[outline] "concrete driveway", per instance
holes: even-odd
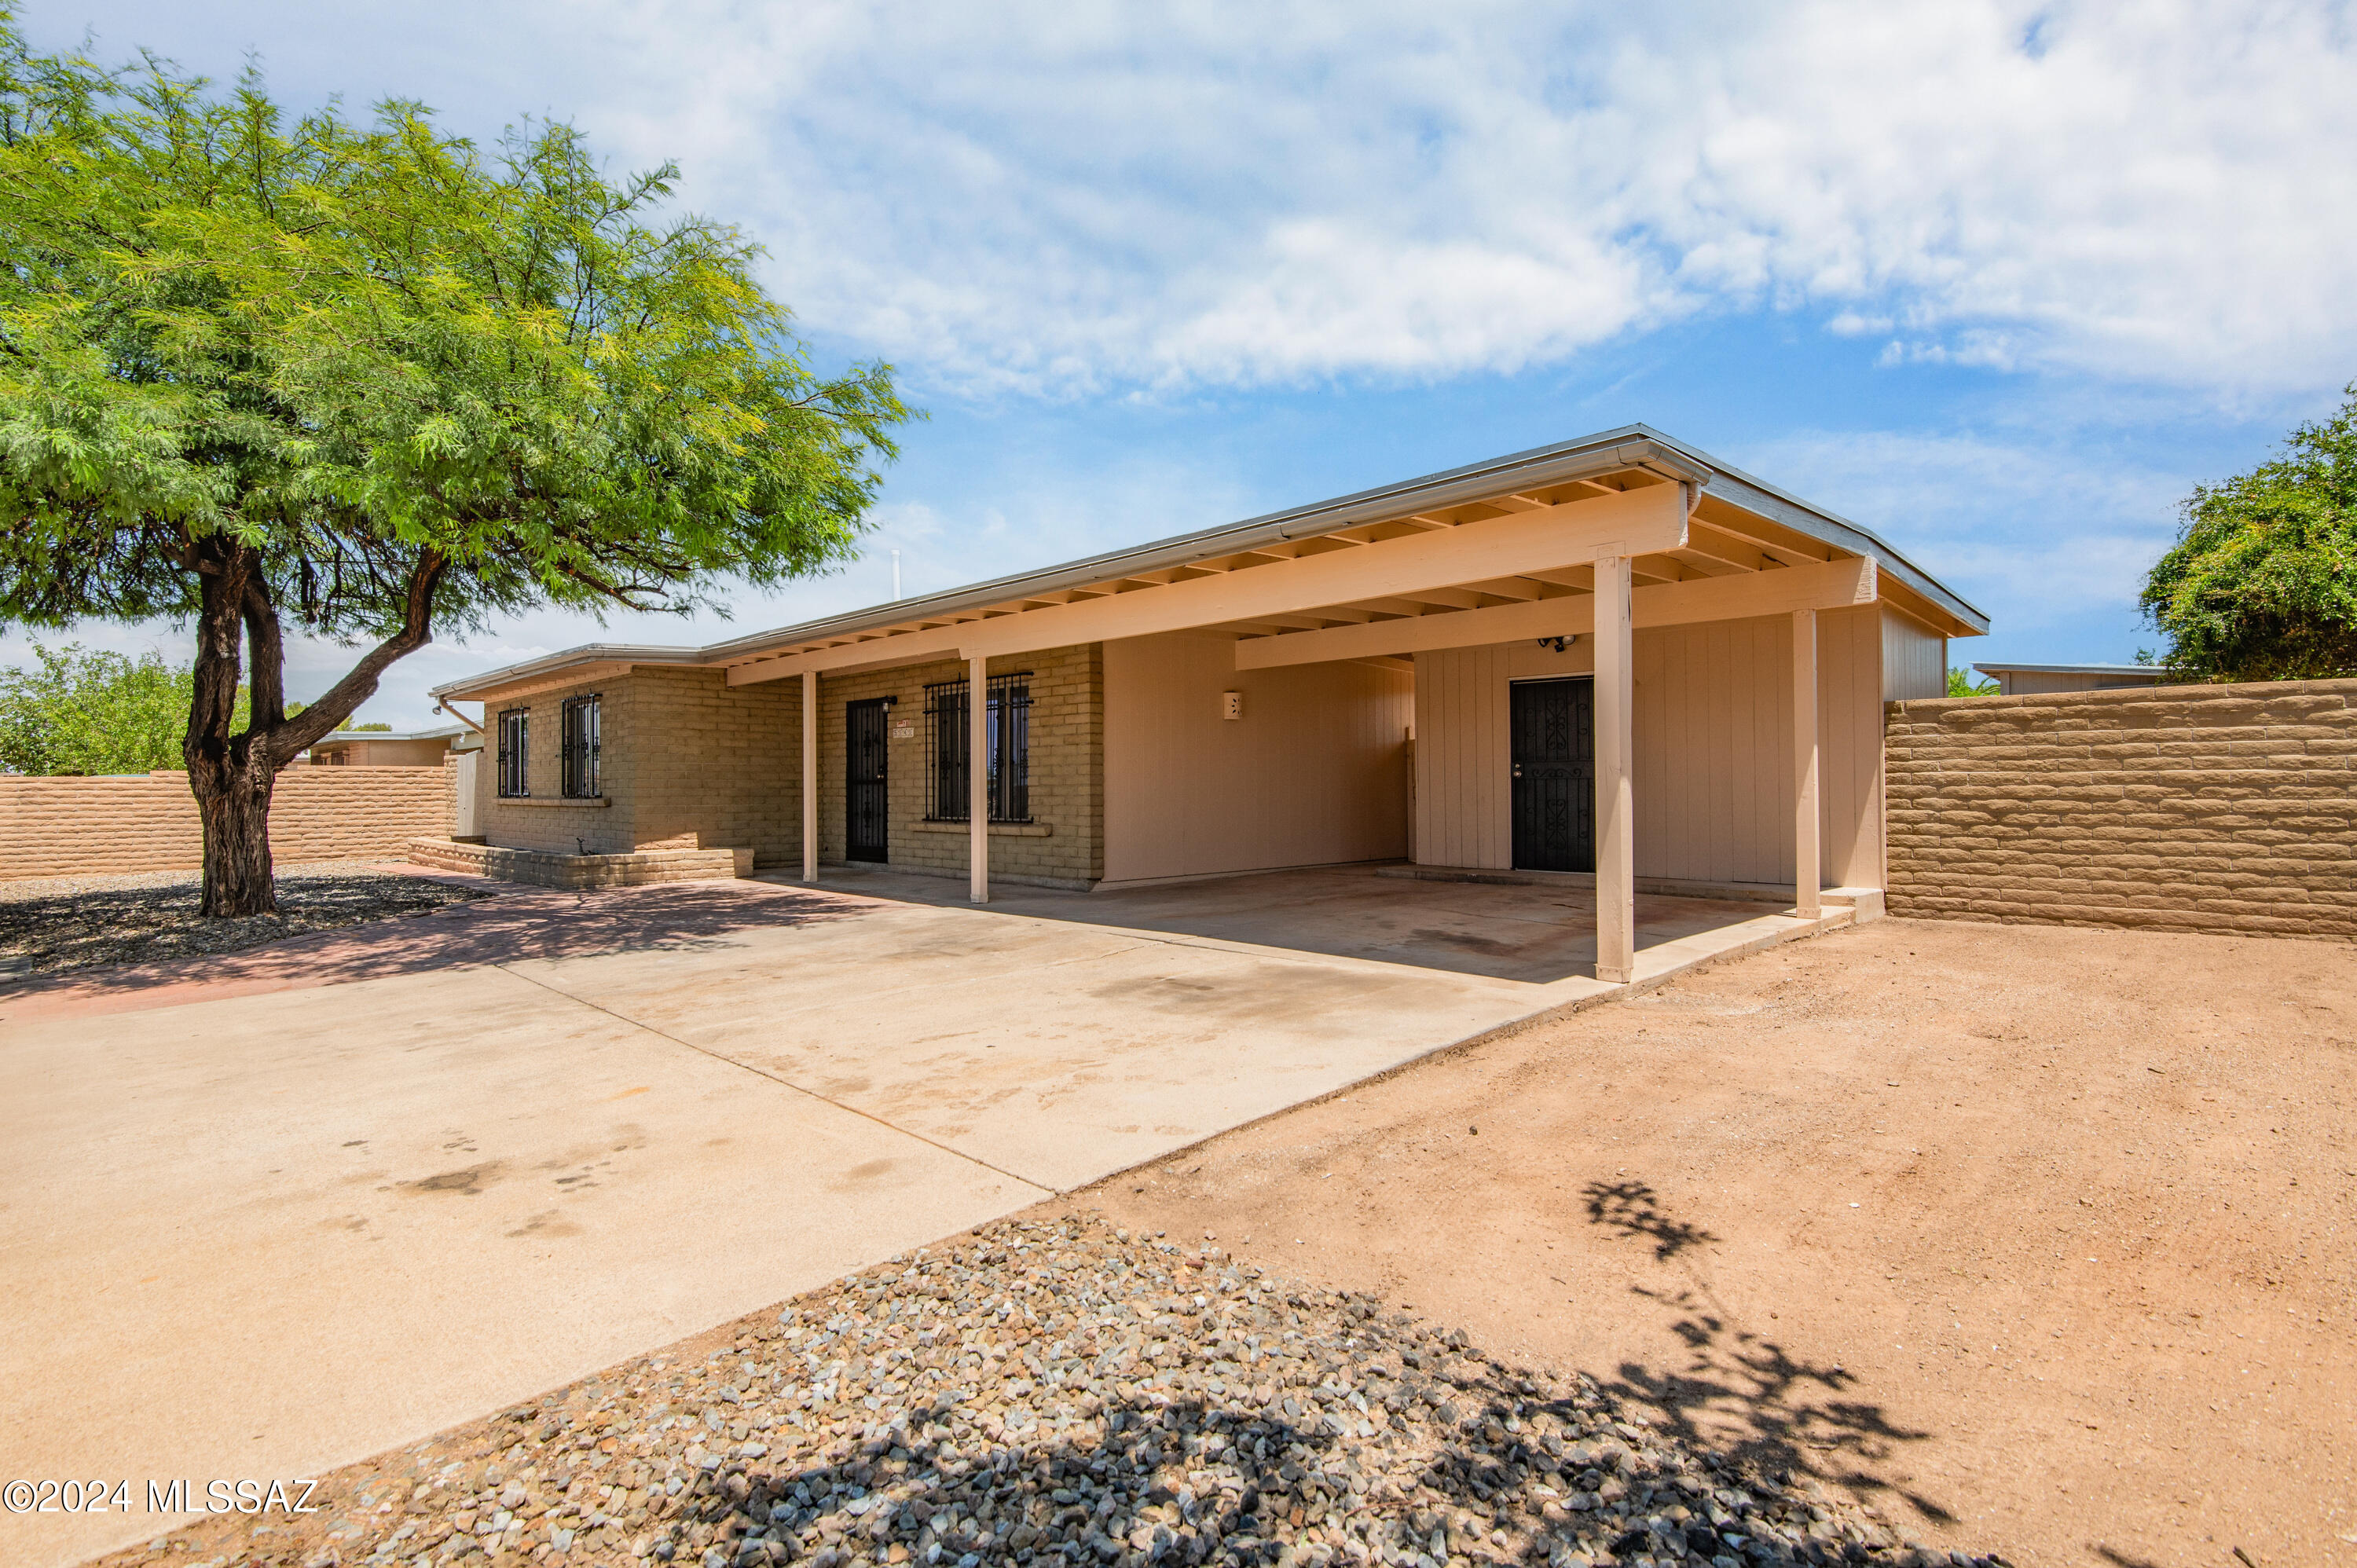
[[[983,911],[954,904],[951,884],[884,875],[852,892],[725,882],[590,894],[516,893],[421,918],[290,941],[192,969],[132,970],[0,998],[0,1477],[129,1480],[131,1515],[0,1515],[0,1562],[63,1563],[159,1531],[172,1518],[145,1513],[145,1482],[306,1477],[498,1407],[917,1245],[1503,1025],[1605,992],[1552,958],[1511,963],[1480,944],[1522,946],[1510,908],[1530,891],[1390,882],[1372,912],[1361,888],[1267,876],[1201,890],[1074,897],[1017,892]],[[1807,929],[1755,908],[1704,909],[1653,908],[1657,965]]]

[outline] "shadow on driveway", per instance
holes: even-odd
[[[725,946],[733,933],[753,929],[805,926],[860,918],[882,907],[872,900],[739,880],[673,884],[585,892],[520,891],[353,928],[312,933],[228,954],[82,972],[0,993],[0,1016],[18,1020],[73,1014],[132,1011],[231,995],[316,987],[439,970],[635,952],[702,950]]]

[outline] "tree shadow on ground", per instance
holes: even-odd
[[[2107,1545],[2098,1542],[2092,1544],[2091,1550],[2098,1556],[2117,1568],[2160,1568],[2151,1560],[2119,1552]]]
[[[1098,1442],[1026,1444],[1027,1434],[959,1446],[948,1434],[954,1403],[918,1407],[888,1436],[838,1440],[812,1464],[767,1470],[758,1458],[716,1461],[687,1498],[677,1563],[700,1562],[696,1544],[716,1539],[734,1563],[798,1562],[805,1568],[840,1568],[856,1562],[974,1568],[978,1564],[1291,1563],[1314,1568],[1372,1563],[1433,1568],[1447,1563],[1538,1565],[1562,1561],[1577,1526],[1546,1526],[1534,1512],[1503,1539],[1488,1532],[1519,1500],[1527,1477],[1564,1465],[1532,1439],[1450,1443],[1415,1470],[1425,1489],[1409,1496],[1386,1487],[1379,1456],[1333,1434],[1253,1409],[1194,1399],[1117,1407]],[[1727,1549],[1702,1520],[1652,1527],[1627,1519],[1609,1530],[1609,1562],[1641,1554],[1658,1563],[1700,1563]],[[1641,1497],[1692,1501],[1670,1477],[1632,1462],[1623,1473]],[[880,1501],[845,1521],[851,1489],[909,1487],[908,1495]],[[1777,1560],[1824,1565],[1864,1560],[1813,1542]],[[1187,1472],[1215,1462],[1236,1467],[1242,1486],[1189,1485]],[[1523,1400],[1565,1418],[1596,1418],[1594,1406]],[[1514,1402],[1514,1391],[1500,1388],[1497,1409]],[[1744,1479],[1727,1466],[1721,1485]]]
[[[1654,1256],[1659,1262],[1668,1260],[1690,1249],[1721,1240],[1711,1233],[1686,1222],[1674,1221],[1662,1212],[1654,1188],[1641,1180],[1611,1183],[1591,1182],[1584,1189],[1589,1222],[1615,1229],[1624,1236],[1641,1236],[1654,1241]]]
[[[278,915],[209,921],[200,917],[201,881],[193,874],[181,880],[0,900],[0,952],[43,979],[97,968],[213,957],[305,934],[418,914],[496,895],[496,888],[381,873],[289,872],[276,877]]]
[[[1603,1383],[1609,1392],[1651,1410],[1669,1432],[1697,1447],[1723,1447],[1745,1465],[1770,1474],[1807,1475],[1863,1497],[1882,1493],[1903,1498],[1920,1517],[1945,1524],[1954,1520],[1949,1509],[1889,1476],[1903,1447],[1936,1435],[1896,1422],[1880,1403],[1859,1397],[1859,1379],[1842,1364],[1808,1361],[1775,1340],[1739,1326],[1717,1301],[1688,1254],[1721,1239],[1663,1212],[1655,1191],[1644,1182],[1592,1183],[1587,1189],[1590,1221],[1631,1237],[1652,1240],[1657,1260],[1684,1257],[1691,1283],[1673,1290],[1631,1285],[1631,1294],[1670,1315],[1669,1328],[1688,1347],[1689,1359],[1675,1369],[1624,1361]]]
[[[292,980],[307,986],[532,960],[555,960],[638,952],[700,950],[726,947],[733,934],[754,929],[820,925],[858,918],[880,908],[870,900],[740,880],[671,884],[581,892],[505,888],[488,883],[480,894],[421,878],[416,908],[365,923],[309,931],[239,950],[43,977],[1,993],[15,999],[62,992],[81,995],[116,995],[176,984],[266,984]],[[133,900],[154,890],[129,890],[108,897]],[[363,895],[330,887],[323,895],[331,899]]]

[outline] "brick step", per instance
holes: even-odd
[[[409,862],[434,869],[460,872],[512,882],[565,889],[613,887],[674,882],[731,879],[751,875],[754,852],[749,848],[645,850],[622,854],[573,854],[509,848],[436,838],[419,838],[408,843]]]

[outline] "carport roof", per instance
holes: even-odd
[[[1352,494],[914,599],[906,599],[700,647],[591,643],[434,687],[436,699],[486,697],[571,671],[636,665],[734,666],[769,660],[810,646],[860,638],[912,623],[970,616],[1048,595],[1070,593],[1359,529],[1583,484],[1601,492],[1670,482],[1694,484],[1717,513],[1734,512],[1842,555],[1866,558],[1912,602],[1909,606],[1953,636],[1986,633],[1989,618],[1867,529],[1643,424],[1631,424],[1575,440],[1534,448]]]

